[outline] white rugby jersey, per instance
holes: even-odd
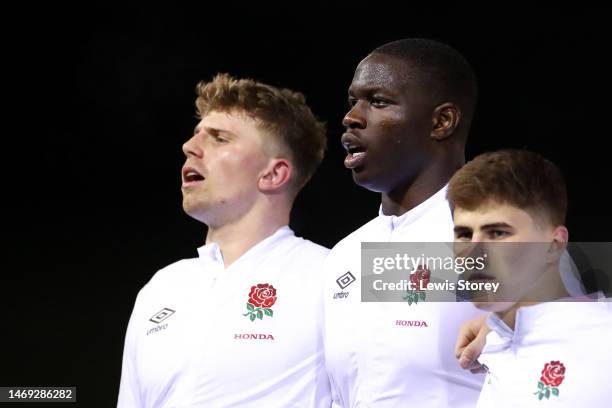
[[[326,364],[332,385],[333,407],[371,407],[375,408],[396,407],[475,407],[484,377],[461,369],[453,354],[460,325],[467,320],[481,314],[471,303],[446,303],[422,302],[410,305],[406,303],[361,303],[361,242],[453,242],[452,216],[446,198],[446,186],[428,199],[399,217],[380,215],[344,239],[333,248],[325,263],[325,342]]]
[[[515,331],[511,329],[493,313],[487,321],[492,330],[487,336],[487,344],[478,360],[489,369],[477,408],[534,407],[609,407],[612,400],[609,372],[612,365],[612,299],[603,299],[599,302],[552,302],[519,308],[516,317]]]
[[[126,336],[118,406],[123,408],[192,407],[330,407],[329,381],[324,367],[322,338],[321,265],[328,250],[309,241],[296,237],[290,227],[284,227],[250,249],[226,269],[218,245],[213,243],[198,249],[199,257],[176,262],[159,271],[139,293],[130,320]]]

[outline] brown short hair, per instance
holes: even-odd
[[[530,213],[534,218],[543,216],[554,225],[564,225],[567,208],[567,196],[564,178],[556,165],[539,154],[524,150],[508,149],[479,155],[454,174],[450,181],[447,195],[451,208],[459,207],[468,210],[474,210],[490,201],[512,205]]]
[[[290,159],[294,165],[295,171],[294,186],[297,191],[309,180],[323,159],[326,147],[326,124],[318,120],[306,104],[304,94],[287,89],[278,88],[250,79],[240,79],[234,78],[227,74],[218,74],[209,82],[201,81],[196,88],[197,97],[196,104],[198,117],[202,118],[212,111],[229,112],[237,110],[242,112],[255,120],[264,129],[268,131],[280,140],[290,153]]]

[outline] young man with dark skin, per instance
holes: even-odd
[[[483,378],[461,370],[454,359],[454,342],[460,323],[480,313],[470,303],[445,303],[423,302],[410,306],[405,303],[361,303],[361,243],[370,241],[387,242],[451,242],[453,238],[452,218],[446,199],[446,185],[454,172],[465,164],[464,150],[477,99],[477,85],[472,69],[463,57],[449,46],[430,40],[408,39],[386,44],[376,49],[359,63],[348,91],[349,109],[343,121],[346,131],[340,138],[347,152],[345,163],[358,185],[381,194],[380,215],[345,238],[333,248],[325,263],[325,338],[326,364],[331,381],[333,406],[342,407],[372,406],[377,407],[417,406],[422,407],[474,407]],[[420,324],[403,325],[406,320]]]
[[[385,215],[402,215],[439,191],[465,162],[465,145],[474,111],[477,91],[475,80],[466,63],[462,73],[457,73],[458,79],[452,78],[451,67],[444,71],[425,73],[423,68],[382,48],[366,57],[358,66],[349,90],[349,112],[344,116],[343,124],[347,129],[341,140],[348,153],[345,164],[351,170],[355,182],[368,190],[381,193],[382,211]]]
[[[605,351],[612,342],[612,303],[600,294],[594,298],[569,296],[559,273],[561,259],[568,241],[568,231],[565,225],[567,198],[564,180],[558,168],[550,161],[535,153],[523,150],[504,150],[479,155],[453,176],[448,186],[448,200],[453,212],[456,249],[460,256],[488,255],[484,268],[467,272],[465,278],[482,282],[498,282],[496,291],[484,291],[474,294],[471,300],[479,309],[491,312],[486,324],[493,329],[486,337],[486,346],[479,358],[488,373],[477,407],[482,408],[521,407],[540,407],[548,400],[556,406],[571,407],[581,406],[598,407],[608,406],[610,394],[606,371],[612,363],[612,356]]]

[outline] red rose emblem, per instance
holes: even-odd
[[[429,283],[431,274],[429,270],[422,266],[419,266],[415,272],[410,275],[410,280],[414,289],[417,291],[421,291],[421,288],[426,288],[427,284]]]
[[[541,380],[544,384],[549,386],[556,387],[560,385],[564,381],[565,368],[563,364],[559,361],[552,361],[545,364],[544,368],[541,373]]]
[[[257,284],[256,286],[252,286],[249,294],[249,298],[248,302],[256,307],[260,307],[269,308],[275,303],[277,299],[276,294],[276,289],[271,285],[266,283],[264,284]]]

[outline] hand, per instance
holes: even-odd
[[[486,371],[485,369],[477,360],[481,353],[486,341],[486,336],[491,330],[486,324],[487,314],[486,314],[470,320],[462,324],[457,339],[455,350],[455,356],[458,360],[460,366],[464,369],[468,369],[473,373],[480,373]]]

